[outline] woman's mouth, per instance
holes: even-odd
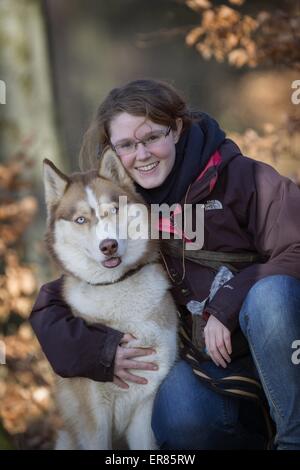
[[[159,161],[156,162],[152,163],[151,163],[147,165],[138,167],[136,167],[136,169],[139,173],[144,175],[145,174],[150,174],[154,173],[154,172],[158,166],[159,165]]]
[[[121,258],[119,257],[112,257],[103,261],[102,260],[102,265],[107,268],[114,268],[118,266],[121,262]]]

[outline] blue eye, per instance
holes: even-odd
[[[111,214],[117,214],[118,212],[118,207],[112,207],[110,210]]]
[[[74,221],[79,224],[84,224],[86,222],[86,218],[82,216],[79,217]]]

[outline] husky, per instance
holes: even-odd
[[[122,389],[112,382],[98,382],[85,378],[62,378],[57,376],[56,397],[59,411],[63,419],[64,427],[58,434],[55,449],[115,449],[115,443],[122,442],[130,449],[156,449],[157,445],[151,426],[151,418],[154,399],[158,388],[177,358],[177,318],[176,307],[170,292],[170,283],[159,260],[159,240],[154,240],[149,237],[119,237],[120,228],[128,227],[133,218],[128,216],[129,210],[141,205],[143,201],[136,191],[133,182],[123,167],[119,159],[113,151],[109,150],[103,154],[99,169],[65,175],[48,159],[43,162],[45,197],[47,209],[47,224],[46,241],[49,252],[63,271],[62,296],[74,315],[83,318],[88,324],[101,323],[125,333],[131,333],[136,339],[126,343],[126,347],[154,347],[154,354],[134,359],[158,363],[159,370],[139,372],[149,382],[145,385],[129,382],[129,389]],[[142,225],[149,223],[149,209],[142,213]],[[120,196],[126,197],[126,204],[121,207],[119,203]]]

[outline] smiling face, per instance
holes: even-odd
[[[164,182],[174,166],[176,152],[175,145],[179,139],[182,126],[182,119],[177,119],[177,129],[168,131],[168,127],[156,123],[142,116],[136,116],[123,112],[114,117],[110,124],[110,139],[113,146],[118,148],[121,145],[125,150],[121,151],[120,159],[124,167],[135,182],[146,189],[154,188],[159,186]],[[150,145],[145,146],[140,142],[134,150],[127,153],[126,149],[132,141],[147,141]],[[156,138],[161,132],[161,138],[157,139]]]

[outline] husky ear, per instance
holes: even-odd
[[[123,187],[127,187],[134,191],[135,191],[133,181],[127,173],[122,164],[119,158],[116,154],[112,149],[108,148],[103,154],[100,162],[99,175],[112,181]]]
[[[67,185],[69,181],[68,177],[61,172],[50,160],[44,158],[43,165],[43,176],[45,192],[45,199],[48,213],[49,215],[51,207],[59,201],[62,197],[65,191]]]

